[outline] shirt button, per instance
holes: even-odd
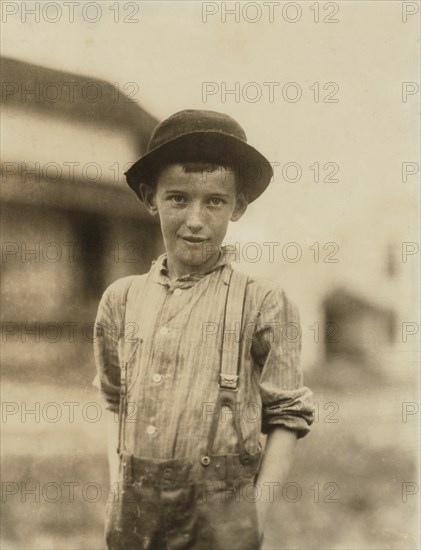
[[[167,480],[171,479],[172,475],[172,472],[170,468],[166,468],[163,473],[163,478]]]
[[[154,435],[156,433],[157,429],[155,426],[149,425],[146,430],[147,434],[150,435]]]
[[[155,383],[160,383],[162,379],[162,376],[158,373],[154,373],[156,374],[153,374],[152,378]]]
[[[160,332],[161,335],[166,335],[170,332],[168,328],[166,327],[161,327],[159,332]]]
[[[180,296],[182,294],[182,290],[180,288],[176,288],[174,291],[174,295],[176,296]]]

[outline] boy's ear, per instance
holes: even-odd
[[[235,208],[230,218],[230,220],[234,222],[239,220],[245,212],[247,208],[248,204],[247,198],[246,197],[244,193],[240,192],[237,196],[236,199],[236,203]]]
[[[139,187],[140,193],[142,197],[144,203],[148,211],[152,215],[157,215],[158,211],[156,204],[156,192],[153,188],[146,184],[141,183]]]

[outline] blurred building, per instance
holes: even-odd
[[[404,213],[411,213],[414,209],[411,196],[402,192],[397,182],[395,193],[386,194],[373,205],[362,205],[360,218],[351,226],[345,226],[338,230],[338,237],[341,242],[343,267],[340,278],[335,281],[329,280],[331,287],[326,289],[322,306],[324,323],[335,323],[338,329],[337,342],[329,341],[329,326],[325,335],[325,359],[332,360],[341,356],[353,360],[355,365],[373,369],[387,378],[414,381],[418,371],[419,337],[419,312],[417,306],[419,299],[418,271],[419,259],[419,243]]]
[[[98,301],[105,287],[120,276],[148,271],[152,259],[161,251],[158,227],[124,182],[124,170],[144,152],[152,129],[158,122],[140,107],[129,84],[112,83],[33,65],[12,59],[2,59],[2,129],[8,136],[2,147],[2,300],[3,372],[35,379],[65,374],[65,378],[84,376],[82,357],[90,357],[92,326]]]
[[[325,356],[328,361],[333,361],[338,358],[346,357],[357,366],[365,367],[372,362],[376,365],[376,357],[371,351],[380,349],[385,350],[393,346],[397,338],[397,331],[396,314],[394,310],[378,306],[370,301],[367,297],[362,297],[343,289],[337,289],[328,294],[323,303],[323,307],[325,315],[325,322],[323,335],[325,346]]]
[[[350,363],[358,377],[358,366],[392,379],[413,380],[417,377],[419,345],[419,284],[418,280],[419,250],[418,235],[414,232],[415,226],[410,221],[417,208],[412,188],[402,188],[398,173],[395,187],[387,187],[371,201],[362,202],[354,220],[344,219],[335,211],[320,219],[317,243],[310,227],[300,239],[294,236],[294,224],[290,223],[290,233],[282,234],[278,242],[262,224],[256,224],[248,242],[237,232],[232,240],[238,241],[241,259],[240,269],[257,276],[266,276],[279,282],[299,307],[302,338],[302,360],[305,371],[309,373],[315,368],[313,380],[320,380],[320,370],[327,370],[330,376],[343,376],[336,368],[326,368],[328,364],[342,360]],[[270,244],[275,244],[270,262],[268,252]]]

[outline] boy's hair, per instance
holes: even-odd
[[[147,182],[151,187],[156,188],[160,174],[162,173],[163,169],[173,164],[181,164],[185,173],[210,173],[220,171],[221,178],[225,178],[220,168],[224,168],[227,172],[235,174],[236,190],[236,196],[243,195],[248,201],[247,189],[239,174],[238,170],[231,162],[221,159],[212,158],[212,155],[205,155],[209,158],[195,158],[190,155],[186,156],[182,155],[178,152],[177,156],[167,155],[160,162],[158,166],[151,166]],[[204,176],[203,181],[206,182],[206,176]]]

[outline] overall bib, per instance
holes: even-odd
[[[220,369],[218,400],[205,441],[196,458],[163,460],[147,459],[128,454],[124,448],[124,425],[126,410],[126,364],[121,371],[121,391],[119,421],[119,448],[120,462],[118,492],[111,491],[107,505],[106,526],[106,540],[109,550],[256,550],[260,548],[254,486],[255,478],[259,468],[260,452],[253,455],[246,451],[240,423],[240,404],[237,400],[237,391],[239,376],[239,338],[226,338],[225,328],[241,322],[247,277],[232,270],[227,293],[224,321],[223,344]],[[221,412],[223,406],[231,408],[238,441],[238,454],[217,455],[212,452]]]

